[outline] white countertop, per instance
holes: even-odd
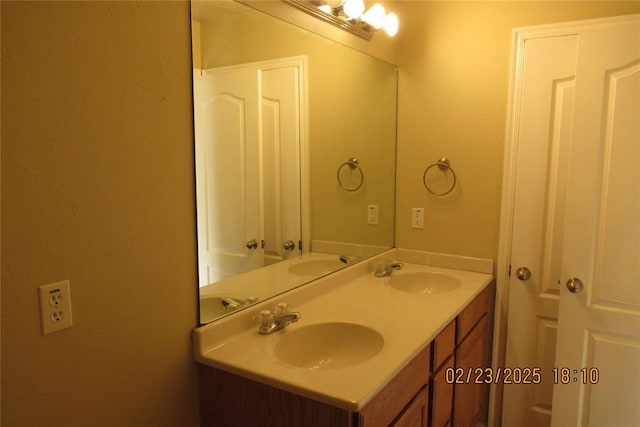
[[[372,263],[397,255],[391,250],[368,261],[360,263],[286,293],[270,301],[266,301],[207,325],[195,329],[193,335],[195,359],[200,363],[225,370],[291,392],[354,412],[360,409],[410,361],[494,279],[490,274],[405,263],[402,270],[393,274],[403,274],[419,271],[443,274],[459,279],[461,286],[441,294],[423,295],[400,291],[389,286],[389,278],[375,278],[372,273]],[[384,347],[377,355],[357,365],[341,369],[323,368],[315,369],[294,367],[280,360],[274,355],[274,347],[280,337],[305,326],[325,322],[345,322],[359,324],[377,330],[384,337]],[[259,311],[267,308],[272,309],[281,301],[287,302],[293,310],[301,313],[300,320],[272,334],[262,335],[257,332]]]

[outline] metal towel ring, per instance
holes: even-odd
[[[337,171],[337,180],[340,187],[346,191],[354,192],[361,188],[363,184],[364,180],[364,176],[363,172],[358,163],[357,158],[353,157],[348,160],[340,165]],[[360,176],[360,181],[358,185],[354,188],[349,188],[344,185],[341,179],[340,174],[341,170],[347,165],[351,170],[355,169],[359,172]]]
[[[436,196],[444,196],[448,194],[455,188],[457,180],[456,174],[450,165],[450,161],[446,158],[441,158],[435,163],[427,167],[423,174],[423,183],[426,189],[432,194]],[[453,183],[449,189],[441,193],[437,193],[431,190],[428,185],[426,181],[426,177],[429,170],[436,166],[441,170],[445,172],[450,171],[453,177]]]

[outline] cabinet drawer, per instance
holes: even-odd
[[[489,298],[489,285],[460,313],[457,319],[457,334],[456,345],[460,344],[483,315],[488,312]]]
[[[446,361],[449,356],[453,355],[455,344],[456,321],[454,319],[450,324],[446,326],[444,330],[437,336],[433,342],[432,361],[432,372],[436,372],[441,365]]]
[[[423,387],[429,383],[430,362],[431,348],[427,346],[404,368],[368,403],[365,406],[360,413],[360,425],[369,427],[374,426],[389,426],[394,419],[400,414],[403,409]]]

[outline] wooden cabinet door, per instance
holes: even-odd
[[[472,371],[472,375],[464,377],[469,379],[469,383],[455,384],[454,394],[453,425],[457,427],[466,427],[475,426],[486,404],[485,389],[485,384],[479,381],[484,378],[480,375],[475,375],[474,369],[487,367],[488,325],[487,316],[485,315],[456,350],[455,359],[456,369],[466,373]]]
[[[452,412],[454,388],[453,382],[447,382],[447,370],[453,368],[454,364],[454,360],[451,356],[432,377],[431,384],[432,401],[431,406],[431,427],[444,427],[450,425]]]
[[[394,427],[427,427],[428,423],[428,408],[429,404],[428,399],[428,389],[425,385],[418,393],[409,405],[405,409],[401,416],[390,426]]]
[[[431,353],[431,347],[427,346],[393,379],[368,403],[364,407],[359,414],[359,426],[364,427],[386,427],[392,425],[398,417],[420,392],[429,382],[429,372]]]

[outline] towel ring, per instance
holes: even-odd
[[[448,194],[455,188],[457,180],[456,174],[450,165],[450,161],[446,158],[440,158],[436,163],[432,164],[426,168],[423,174],[423,183],[426,189],[432,194],[439,197],[444,196]],[[428,185],[426,181],[426,177],[429,170],[436,166],[444,172],[450,171],[453,177],[453,182],[450,188],[444,192],[438,193],[434,192]]]
[[[353,157],[348,160],[340,165],[337,171],[337,180],[340,187],[346,191],[354,192],[361,188],[363,184],[364,180],[364,176],[363,172],[358,163],[357,158]],[[346,165],[352,170],[357,170],[360,175],[360,179],[359,184],[355,187],[349,188],[344,185],[340,176],[341,171]]]

